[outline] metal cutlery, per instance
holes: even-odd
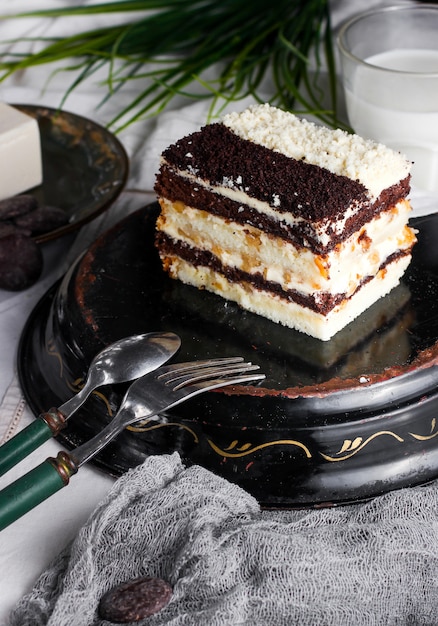
[[[68,484],[71,476],[78,472],[79,468],[97,454],[127,426],[141,420],[153,417],[157,420],[163,420],[157,414],[164,412],[201,393],[221,387],[259,381],[266,377],[262,374],[254,372],[259,369],[257,365],[244,362],[241,357],[226,358],[176,364],[164,366],[140,378],[131,384],[116,415],[104,429],[87,442],[69,452],[61,451],[56,457],[48,459],[0,492],[0,531],[4,528]]]

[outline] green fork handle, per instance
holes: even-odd
[[[38,418],[12,438],[0,446],[0,477],[8,471],[41,445],[59,433],[66,424],[66,417],[56,409],[51,409],[46,413],[41,414]]]
[[[68,484],[71,476],[77,472],[77,468],[67,453],[61,451],[56,458],[49,458],[0,492],[0,531],[5,528]]]

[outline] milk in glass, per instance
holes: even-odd
[[[438,50],[416,49],[394,49],[365,58],[365,63],[357,66],[349,85],[345,85],[346,103],[350,124],[357,134],[376,140],[403,153],[414,162],[412,170],[412,181],[414,185],[429,191],[438,191]],[[396,70],[390,72],[384,70]]]

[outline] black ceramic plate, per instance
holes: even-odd
[[[147,455],[178,450],[186,463],[198,463],[244,487],[268,507],[308,506],[361,500],[397,488],[423,483],[438,476],[438,369],[435,365],[438,328],[438,215],[415,221],[420,233],[413,260],[400,286],[328,342],[321,342],[242,310],[216,296],[169,279],[163,272],[153,243],[157,206],[153,205],[135,213],[99,238],[61,281],[46,294],[32,314],[21,338],[18,358],[20,379],[25,396],[35,414],[61,404],[81,385],[92,357],[104,346],[121,337],[145,331],[171,330],[181,335],[182,347],[175,361],[238,354],[260,365],[267,378],[260,386],[221,390],[199,396],[169,413],[167,424],[143,423],[125,431],[95,459],[96,465],[115,476],[142,462]],[[103,388],[74,416],[59,440],[70,448],[88,439],[106,424],[117,407],[125,388]]]
[[[12,105],[38,120],[41,141],[43,169],[43,183],[29,192],[36,196],[40,204],[54,206],[62,209],[67,213],[68,222],[59,228],[37,236],[35,240],[39,243],[55,239],[75,230],[98,215],[111,205],[123,189],[128,175],[128,160],[125,150],[117,138],[104,128],[85,118],[65,111],[52,109],[48,107],[18,104]]]

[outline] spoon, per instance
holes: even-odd
[[[136,379],[154,370],[169,360],[178,350],[181,343],[180,339],[176,334],[169,332],[153,332],[128,337],[119,340],[104,349],[92,360],[84,386],[77,394],[57,408],[52,408],[47,412],[40,414],[36,420],[0,447],[0,477],[50,438],[57,435],[66,425],[69,418],[83,404],[94,389],[103,385],[122,383]]]

